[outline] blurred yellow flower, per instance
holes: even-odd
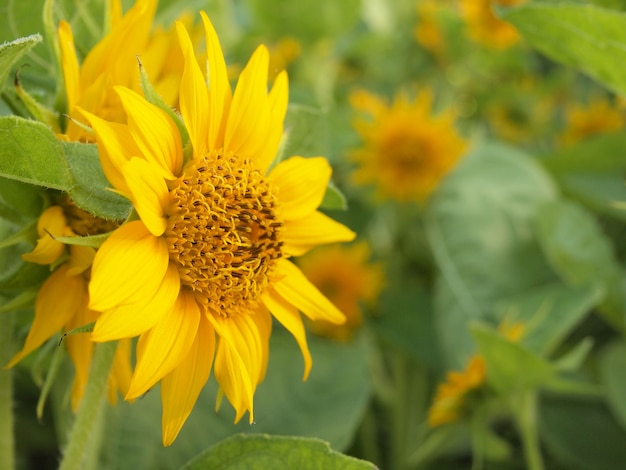
[[[302,48],[298,40],[292,37],[285,37],[278,41],[269,48],[270,56],[269,74],[268,78],[273,81],[277,74],[284,70],[294,61],[300,56]]]
[[[305,275],[346,317],[346,322],[342,325],[337,325],[323,320],[309,321],[311,332],[331,338],[344,341],[350,339],[354,330],[361,325],[363,318],[361,303],[371,306],[374,304],[383,286],[383,270],[381,264],[369,263],[370,251],[367,242],[360,242],[350,246],[336,245],[317,248],[298,260],[298,264]]]
[[[208,55],[209,88],[184,25],[176,24],[184,59],[180,91],[180,110],[193,147],[193,156],[184,163],[181,136],[169,116],[129,88],[115,87],[127,116],[127,125],[112,123],[84,111],[94,129],[104,172],[114,187],[132,201],[140,218],[116,229],[96,253],[89,287],[91,308],[102,313],[92,331],[95,342],[138,336],[137,361],[126,399],[136,398],[161,381],[163,444],[170,445],[178,435],[213,367],[220,390],[235,408],[237,422],[248,411],[252,423],[254,392],[266,371],[273,315],[296,339],[304,357],[306,379],[312,363],[299,310],[312,320],[324,319],[341,325],[346,317],[323,296],[288,258],[301,255],[319,244],[353,240],[355,233],[316,210],[323,198],[332,171],[325,158],[291,157],[268,171],[281,141],[288,100],[288,82],[286,72],[278,74],[268,94],[267,85],[269,58],[267,47],[259,46],[240,75],[236,89],[232,93],[220,44],[209,18],[202,12]]]
[[[436,0],[422,0],[417,5],[418,22],[414,30],[414,35],[418,43],[427,50],[437,57],[441,57],[445,47],[444,38],[437,19],[437,14],[441,6],[440,2]]]
[[[461,0],[460,3],[461,14],[465,19],[470,36],[473,40],[488,47],[499,49],[507,48],[517,43],[520,39],[519,34],[513,26],[506,22],[501,20],[494,14],[493,7],[496,3],[505,6],[517,6],[526,0]]]
[[[414,101],[410,101],[405,94],[398,94],[390,107],[382,99],[365,91],[354,92],[351,96],[351,106],[367,115],[369,119],[361,117],[354,121],[354,126],[364,141],[364,147],[353,151],[352,157],[358,165],[353,177],[356,184],[375,183],[380,198],[391,198],[400,201],[414,200],[424,202],[437,187],[444,176],[454,168],[466,149],[467,143],[454,129],[455,111],[449,109],[435,116],[432,115],[432,93],[426,89],[420,93]]]
[[[469,360],[464,371],[452,371],[447,373],[445,382],[439,385],[428,414],[428,426],[433,427],[456,421],[467,414],[471,406],[472,396],[484,385],[486,378],[486,368],[484,358],[479,355],[474,355]],[[520,341],[525,331],[525,324],[518,322],[511,324],[505,320],[501,324],[498,329],[505,338],[512,342]]]
[[[77,57],[73,34],[69,23],[61,20],[58,30],[58,37],[60,45],[62,70],[64,78],[67,103],[67,113],[70,118],[65,134],[59,137],[71,141],[94,142],[94,137],[74,121],[84,122],[84,118],[77,111],[77,107],[106,118],[115,122],[124,122],[125,117],[119,98],[113,90],[114,86],[125,86],[137,91],[141,89],[137,59],[140,59],[156,90],[168,105],[175,107],[178,103],[178,91],[183,60],[182,54],[176,40],[176,33],[173,27],[167,30],[158,27],[151,33],[152,24],[156,8],[157,0],[138,0],[122,17],[121,12],[121,0],[112,0],[110,9],[111,25],[109,33],[100,40],[89,52],[80,65]],[[189,28],[192,22],[190,15],[184,15],[181,19]],[[196,27],[191,38],[198,40],[200,31]]]
[[[613,105],[605,98],[592,99],[589,104],[585,106],[577,104],[570,105],[566,110],[566,129],[561,136],[560,140],[563,145],[570,145],[591,136],[619,130],[623,128],[626,123],[626,115],[624,111]]]
[[[36,247],[31,253],[23,254],[25,261],[57,267],[39,290],[35,305],[35,317],[26,339],[23,349],[15,355],[6,367],[12,367],[61,330],[68,331],[95,321],[99,314],[88,308],[88,286],[91,264],[96,251],[91,247],[74,245],[65,245],[54,238],[101,234],[112,230],[118,225],[94,217],[78,208],[67,199],[58,205],[54,205],[45,210],[39,219],[37,228],[39,237]],[[88,333],[68,335],[64,341],[69,355],[75,367],[75,376],[71,396],[71,405],[73,410],[77,409],[83,395],[93,352],[93,344]],[[130,360],[130,345],[128,341],[122,341],[118,346],[112,372],[109,378],[109,400],[115,404],[118,390],[125,395],[128,390],[131,375]]]

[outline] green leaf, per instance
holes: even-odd
[[[601,400],[579,397],[571,397],[560,395],[549,395],[542,398],[539,415],[541,436],[547,450],[561,463],[561,467],[576,470],[622,470],[626,459],[626,448],[623,444],[626,440],[626,433],[619,425]]]
[[[605,290],[606,295],[599,307],[605,318],[615,327],[622,331],[624,330],[624,311],[626,307],[626,289],[621,268],[616,258],[613,246],[608,238],[603,233],[594,216],[582,207],[572,202],[562,200],[545,204],[538,213],[537,231],[541,245],[553,269],[567,282],[572,285],[587,283],[600,283]]]
[[[602,352],[599,359],[599,364],[600,380],[604,387],[608,404],[617,420],[621,423],[623,429],[626,429],[626,402],[624,398],[626,395],[626,365],[626,342],[623,341],[619,342],[615,341],[606,347]]]
[[[11,117],[0,117],[0,175],[5,177],[23,182],[54,189],[65,190],[70,186],[70,177],[63,154],[62,146],[50,129],[42,123],[13,116]]]
[[[39,290],[24,290],[11,299],[3,303],[0,307],[0,313],[5,313],[24,309],[30,307],[34,306],[35,299]]]
[[[86,246],[94,248],[99,248],[106,239],[110,236],[111,232],[102,234],[90,236],[54,237],[55,240],[64,244],[69,245]]]
[[[332,181],[329,181],[324,197],[320,205],[320,209],[335,210],[347,210],[348,208],[347,200],[344,194],[336,187]]]
[[[20,38],[0,45],[0,89],[2,89],[5,81],[13,65],[36,44],[42,41],[42,36],[38,34],[34,34],[29,36]]]
[[[548,285],[533,289],[511,299],[501,302],[497,307],[501,317],[505,319],[510,323],[521,322],[524,326],[524,334],[520,342],[530,350],[542,356],[548,356],[557,349],[563,340],[601,300],[604,294],[602,289],[595,283],[576,286],[567,286],[559,283]]]
[[[111,220],[122,220],[128,217],[131,209],[131,203],[125,198],[110,190],[111,186],[104,175],[99,159],[96,144],[84,144],[73,142],[63,142],[62,147],[66,156],[72,178],[72,185],[69,189],[69,194],[72,199],[79,207],[100,217]]]
[[[234,413],[226,399],[218,413],[214,412],[217,388],[214,378],[210,378],[176,441],[169,448],[163,448],[161,442],[161,403],[158,387],[133,404],[120,403],[111,410],[104,455],[110,462],[110,468],[121,470],[142,468],[163,469],[177,468],[201,451],[227,437],[239,432],[248,434],[261,433],[315,437],[329,442],[333,448],[342,451],[349,446],[369,400],[370,390],[368,371],[364,358],[368,355],[370,346],[365,337],[356,336],[351,343],[340,344],[314,336],[307,338],[314,363],[310,376],[306,382],[302,381],[303,363],[295,340],[280,327],[275,326],[270,341],[270,356],[266,379],[259,385],[254,398],[255,424],[249,426],[247,417],[233,425]]]
[[[566,353],[557,359],[554,364],[559,371],[574,371],[580,368],[583,362],[587,357],[593,346],[594,342],[593,338],[587,337],[582,340]]]
[[[495,302],[523,292],[550,279],[550,274],[531,228],[539,206],[555,197],[555,188],[545,172],[534,160],[523,153],[505,146],[494,144],[484,144],[476,147],[444,181],[433,197],[426,213],[426,231],[442,279],[437,284],[435,311],[436,327],[448,357],[450,368],[462,367],[474,348],[465,326],[470,319],[493,318]]]
[[[89,333],[93,331],[95,325],[95,321],[75,328],[65,332],[62,336],[59,342],[59,344],[68,336],[70,336],[76,334]]]
[[[495,331],[483,325],[473,324],[471,328],[471,332],[477,344],[480,353],[485,361],[487,373],[487,381],[493,385],[500,393],[507,393],[536,388],[548,382],[555,375],[555,369],[543,359],[517,343],[511,342]]]
[[[332,450],[328,443],[317,439],[263,435],[246,435],[240,434],[231,437],[204,452],[182,468],[188,470],[198,470],[213,469],[217,470],[256,469],[260,470],[273,469],[287,469],[312,470],[316,469],[341,470],[375,470],[376,466],[368,462],[344,455]]]
[[[620,12],[591,5],[567,4],[552,4],[537,2],[529,2],[505,13],[502,18],[514,24],[528,43],[553,59],[581,70],[605,85],[623,94],[626,93],[626,69],[622,66],[626,61],[626,14]]]
[[[593,209],[626,222],[626,211],[614,207],[614,201],[626,201],[626,185],[624,179],[624,173],[626,169],[626,160],[624,156],[624,149],[626,145],[626,133],[621,132],[591,137],[578,144],[551,155],[545,156],[539,160],[553,175],[563,190],[565,194],[587,205]]]

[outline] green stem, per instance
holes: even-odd
[[[392,369],[396,395],[392,405],[392,417],[393,421],[392,430],[392,444],[391,463],[390,468],[401,469],[405,467],[407,458],[407,452],[406,448],[407,440],[407,405],[408,401],[407,360],[397,351],[392,359]]]
[[[11,469],[15,468],[14,451],[13,416],[12,383],[12,370],[6,370],[0,369],[0,468],[5,469]],[[10,360],[12,352],[12,336],[14,328],[14,313],[4,313],[0,319],[2,325],[0,328],[0,366],[2,366]]]
[[[513,404],[513,408],[520,433],[527,467],[530,470],[544,470],[544,465],[541,453],[537,429],[537,395],[536,391],[530,390],[520,393],[520,400]]]
[[[67,446],[64,452],[59,470],[78,470],[84,467],[85,463],[94,457],[89,455],[98,451],[93,444],[92,439],[95,429],[100,420],[100,415],[103,411],[103,405],[105,400],[107,383],[117,344],[115,341],[96,345],[91,365],[88,382],[71,430]]]

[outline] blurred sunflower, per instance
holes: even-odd
[[[526,0],[461,0],[460,4],[461,14],[466,22],[470,37],[475,41],[488,47],[499,49],[505,49],[517,43],[520,39],[519,34],[513,26],[506,22],[499,19],[494,13],[493,9],[494,5],[499,5],[511,7],[522,3]]]
[[[206,36],[210,88],[196,59],[188,34],[181,22],[176,25],[185,61],[180,90],[180,110],[193,147],[193,155],[184,162],[181,135],[169,116],[129,88],[115,87],[127,116],[127,124],[109,122],[85,111],[97,138],[103,170],[115,189],[132,201],[140,219],[124,224],[112,234],[96,253],[89,290],[91,308],[102,313],[95,324],[93,340],[104,341],[139,336],[136,365],[126,399],[136,398],[161,381],[163,444],[170,445],[178,435],[213,367],[220,390],[235,408],[237,422],[248,411],[252,423],[254,391],[265,374],[273,315],[296,339],[304,356],[306,380],[312,363],[299,310],[312,320],[324,319],[341,325],[346,317],[323,296],[287,258],[300,255],[320,244],[352,240],[355,233],[316,210],[323,198],[332,171],[325,158],[291,157],[268,171],[281,141],[288,100],[287,73],[278,74],[268,94],[267,85],[269,54],[265,46],[258,47],[242,72],[233,94],[220,44],[209,18],[202,12]]]
[[[67,103],[67,113],[70,118],[65,134],[61,138],[72,141],[93,142],[93,136],[76,122],[81,122],[82,116],[76,111],[78,107],[116,122],[124,122],[125,117],[119,98],[112,88],[119,85],[140,91],[139,70],[137,66],[137,58],[139,57],[156,90],[168,105],[175,107],[178,103],[178,91],[183,59],[182,54],[178,46],[174,27],[167,30],[159,27],[150,32],[158,0],[139,0],[122,16],[121,0],[112,0],[110,4],[110,31],[89,52],[79,66],[71,25],[63,20],[59,23],[58,33]],[[180,18],[189,28],[192,23],[192,16],[184,15]],[[197,28],[192,31],[193,40],[199,39],[200,30]]]
[[[611,104],[608,99],[600,98],[595,98],[587,105],[572,104],[566,110],[566,128],[559,139],[563,145],[570,145],[589,137],[622,129],[626,123],[626,115],[623,110]]]
[[[369,263],[370,251],[367,242],[361,242],[350,246],[336,245],[317,248],[298,260],[298,264],[304,274],[346,317],[346,322],[339,326],[324,320],[310,321],[308,323],[312,332],[334,339],[344,341],[350,339],[355,328],[361,325],[363,318],[361,303],[372,306],[378,297],[383,286],[383,272],[381,264]]]
[[[440,2],[433,0],[422,0],[416,5],[418,20],[414,30],[414,36],[419,44],[436,57],[441,58],[445,48],[444,37],[439,24],[437,17],[438,12],[441,7]]]
[[[364,141],[364,147],[353,151],[352,156],[358,166],[353,176],[355,184],[375,183],[380,197],[406,201],[413,200],[424,202],[437,187],[444,176],[455,167],[467,147],[466,141],[460,137],[454,128],[455,112],[451,109],[443,112],[436,116],[432,115],[432,93],[427,90],[421,92],[413,103],[403,94],[398,94],[390,107],[380,98],[365,91],[354,92],[350,97],[352,105],[355,109],[368,115],[370,119],[360,118],[354,121],[354,126]]]
[[[464,370],[460,372],[456,371],[448,372],[445,382],[439,385],[432,404],[428,413],[428,426],[433,427],[456,421],[467,414],[471,409],[476,395],[486,382],[486,368],[484,358],[479,355],[474,355],[469,360]],[[513,343],[520,340],[524,333],[525,328],[522,323],[511,323],[505,321],[497,328],[503,336]]]
[[[88,286],[91,264],[96,251],[89,246],[65,245],[54,238],[95,235],[108,232],[116,228],[118,224],[99,219],[78,208],[68,199],[63,199],[58,205],[54,205],[45,210],[38,220],[37,232],[40,237],[34,250],[22,256],[24,260],[39,264],[50,265],[56,268],[39,290],[35,304],[35,316],[23,347],[5,367],[12,367],[60,331],[68,331],[95,321],[98,314],[88,307]],[[64,341],[75,369],[75,375],[71,395],[71,404],[73,411],[77,409],[83,395],[86,384],[93,351],[93,344],[89,334],[76,334],[67,336]],[[131,375],[130,360],[130,341],[121,341],[118,346],[112,372],[109,377],[109,401],[116,403],[118,390],[125,395],[128,390]]]

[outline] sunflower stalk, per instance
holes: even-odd
[[[12,370],[0,370],[0,468],[5,469],[13,469],[15,465],[14,456],[13,417],[12,382]],[[12,352],[12,341],[14,318],[14,313],[3,314],[2,320],[3,324],[0,330],[0,364],[6,364],[10,359]]]
[[[84,395],[74,421],[59,470],[77,470],[83,468],[86,462],[94,461],[94,454],[98,451],[97,446],[93,445],[93,436],[100,421],[106,394],[107,382],[115,354],[117,342],[109,342],[96,345],[88,380]]]
[[[512,408],[521,437],[527,468],[530,470],[544,470],[544,465],[541,453],[537,431],[537,393],[533,390],[523,391],[519,396],[519,400],[515,400],[512,404]]]

